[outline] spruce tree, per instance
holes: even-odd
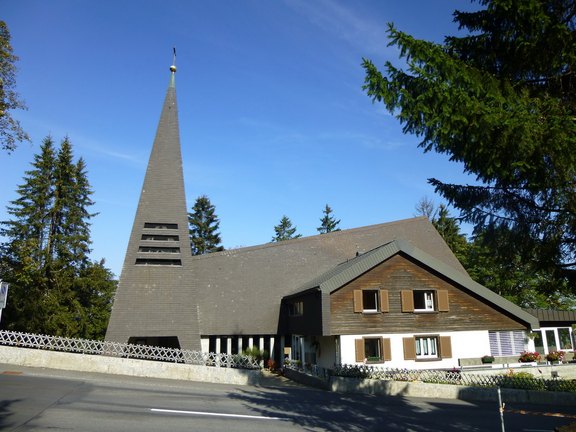
[[[192,252],[193,255],[199,255],[225,250],[221,243],[221,238],[218,232],[220,222],[215,213],[215,207],[206,195],[198,197],[192,209],[193,211],[188,214],[190,239]]]
[[[274,227],[275,235],[272,239],[273,242],[276,242],[293,239],[301,237],[301,234],[296,234],[297,227],[292,227],[292,222],[288,217],[284,215],[281,219],[280,223]]]
[[[0,233],[8,240],[1,245],[0,268],[0,278],[11,283],[10,299],[5,310],[2,326],[14,330],[63,336],[103,338],[106,326],[101,323],[108,320],[115,283],[109,270],[105,269],[102,262],[98,263],[91,262],[89,258],[90,231],[88,222],[94,215],[88,211],[93,202],[90,197],[92,193],[87,177],[84,161],[80,160],[74,165],[71,144],[66,137],[56,153],[51,138],[46,138],[43,142],[40,154],[34,157],[33,169],[27,172],[23,183],[17,190],[19,196],[8,208],[8,212],[12,217],[11,221],[2,222]]]
[[[436,178],[429,181],[451,206],[458,208],[464,221],[473,224],[483,242],[494,250],[500,249],[502,259],[512,261],[518,254],[523,261],[532,263],[534,273],[544,272],[562,286],[566,280],[576,282],[576,195],[575,180],[576,92],[576,15],[573,1],[539,0],[480,0],[481,10],[473,12],[454,12],[454,19],[466,33],[461,37],[446,37],[443,44],[419,40],[390,26],[388,31],[390,42],[406,60],[397,65],[387,62],[381,72],[368,60],[363,61],[366,75],[364,88],[373,100],[382,102],[402,123],[404,132],[419,136],[422,149],[446,154],[453,161],[462,163],[464,171],[476,177],[479,185],[448,184]]]
[[[324,216],[320,220],[322,225],[316,229],[320,234],[324,234],[335,231],[341,231],[338,227],[340,220],[336,220],[332,215],[331,217],[332,210],[327,203],[323,212]]]

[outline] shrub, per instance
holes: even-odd
[[[517,372],[509,371],[511,372],[502,377],[502,381],[500,382],[500,386],[504,388],[511,388],[529,390],[546,390],[546,383],[541,379],[534,377],[531,373],[527,372]]]
[[[248,356],[253,358],[258,362],[262,361],[263,359],[268,357],[268,352],[265,350],[261,350],[257,347],[256,346],[252,346],[252,347],[247,348],[243,351],[243,355]]]

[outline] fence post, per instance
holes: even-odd
[[[502,403],[501,393],[501,389],[498,385],[497,389],[499,408],[501,424],[501,432],[505,432],[504,415],[504,408],[505,404]]]

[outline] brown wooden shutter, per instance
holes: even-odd
[[[452,358],[451,337],[449,336],[442,336],[439,338],[440,346],[440,357],[443,358]]]
[[[355,352],[356,362],[364,362],[365,357],[366,359],[365,352],[365,344],[363,339],[355,339]]]
[[[363,312],[363,299],[362,290],[354,290],[354,311],[355,313],[359,313]]]
[[[416,358],[416,354],[415,339],[412,337],[405,337],[407,338],[403,338],[404,358],[406,360],[415,360]]]
[[[381,339],[382,351],[382,360],[386,361],[390,361],[392,360],[391,351],[391,343],[390,338],[383,338]]]
[[[413,292],[410,290],[403,290],[402,289],[401,294],[402,312],[413,312],[414,310],[414,305]]]
[[[442,312],[446,312],[449,311],[449,302],[448,291],[446,290],[440,290],[436,292],[438,305],[438,311]]]
[[[389,312],[389,301],[388,290],[381,289],[380,292],[380,311],[383,312]]]

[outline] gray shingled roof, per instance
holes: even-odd
[[[392,241],[401,239],[432,256],[464,280],[471,281],[464,269],[452,253],[442,238],[425,217],[410,219],[346,230],[320,235],[193,257],[193,272],[195,280],[201,335],[258,334],[275,334],[277,330],[281,299],[301,289],[312,281],[355,257],[359,253],[369,257],[368,252]]]
[[[316,288],[328,295],[398,253],[403,253],[415,259],[430,269],[438,273],[492,305],[511,314],[519,320],[528,324],[534,329],[539,328],[539,321],[535,316],[529,313],[485,287],[475,282],[471,278],[416,247],[406,241],[398,239],[377,248],[367,253],[334,268],[301,287],[301,292]],[[322,308],[324,310],[329,312],[329,308]],[[329,299],[327,295],[321,298]]]

